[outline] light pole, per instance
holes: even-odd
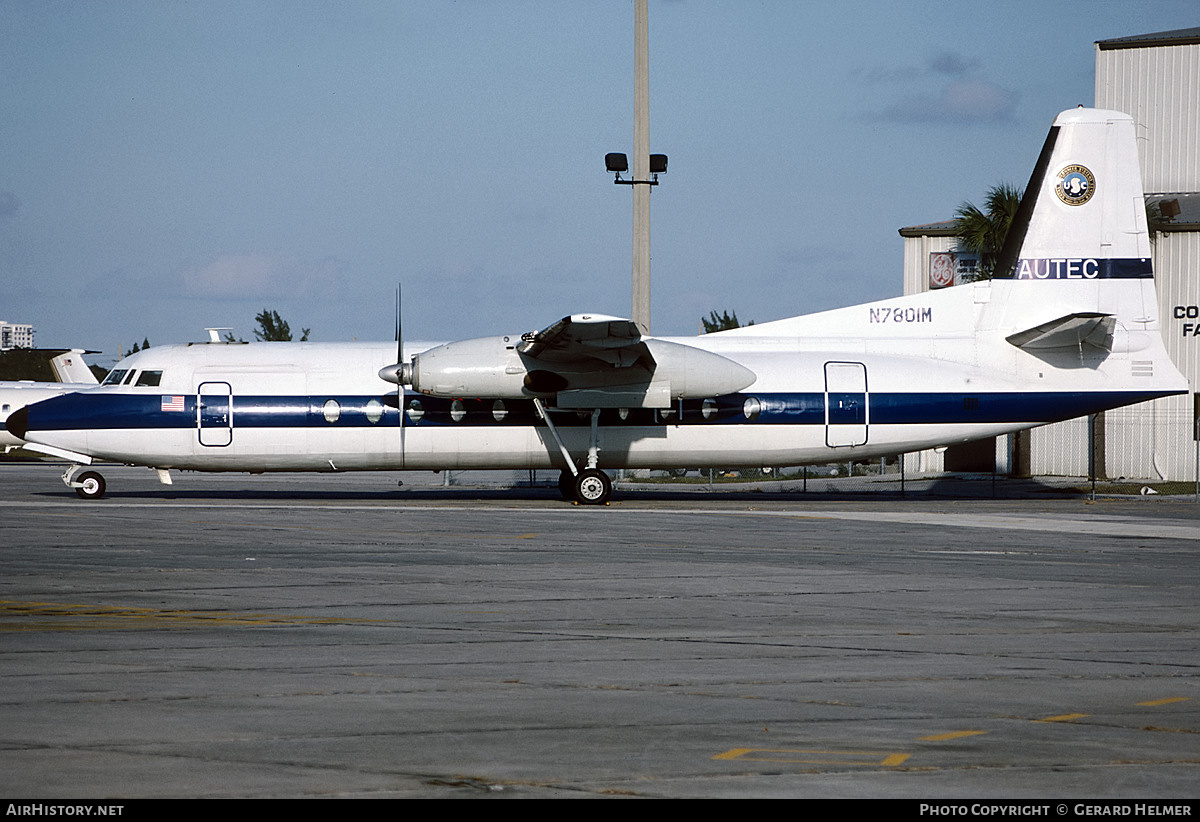
[[[608,153],[605,158],[607,171],[615,173],[615,183],[633,186],[633,254],[632,277],[632,319],[648,334],[650,330],[650,187],[658,184],[657,175],[667,170],[667,155],[649,155],[648,15],[647,0],[635,0],[635,73],[634,158],[632,179],[622,179],[621,174],[629,170],[628,158],[622,153]]]

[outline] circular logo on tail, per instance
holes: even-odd
[[[1095,190],[1095,178],[1091,171],[1084,166],[1072,164],[1059,171],[1058,180],[1055,191],[1060,200],[1069,205],[1076,206],[1084,204],[1092,198]]]

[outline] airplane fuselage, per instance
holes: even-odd
[[[1087,285],[1047,282],[1031,287],[1010,280],[969,285],[673,342],[721,355],[753,372],[755,381],[739,393],[675,400],[666,408],[603,408],[598,416],[600,468],[794,465],[861,459],[992,436],[1186,390],[1186,385],[1149,384],[1140,374],[1174,372],[1156,333],[1144,328],[1117,328],[1110,352],[1085,345],[1031,352],[1008,342],[1006,317],[1021,299],[1023,324],[1058,316],[1055,296]],[[38,419],[41,441],[99,459],[181,469],[248,472],[414,469],[563,468],[564,460],[530,399],[443,397],[404,391],[403,399],[375,374],[396,358],[395,343],[162,345],[123,360],[121,369],[158,372],[156,386],[103,386],[44,405]],[[590,444],[590,411],[553,408],[548,409],[570,453],[579,454]],[[1135,299],[1150,280],[1115,283]],[[78,415],[86,404],[88,427],[78,428]]]

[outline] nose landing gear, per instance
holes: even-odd
[[[68,487],[73,488],[79,497],[86,500],[96,500],[102,498],[106,490],[106,482],[101,474],[94,471],[80,471],[84,467],[80,465],[73,465],[62,476],[63,481]]]

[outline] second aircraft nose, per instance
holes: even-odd
[[[28,411],[27,407],[22,407],[11,413],[5,422],[6,429],[16,437],[23,440],[28,429]]]

